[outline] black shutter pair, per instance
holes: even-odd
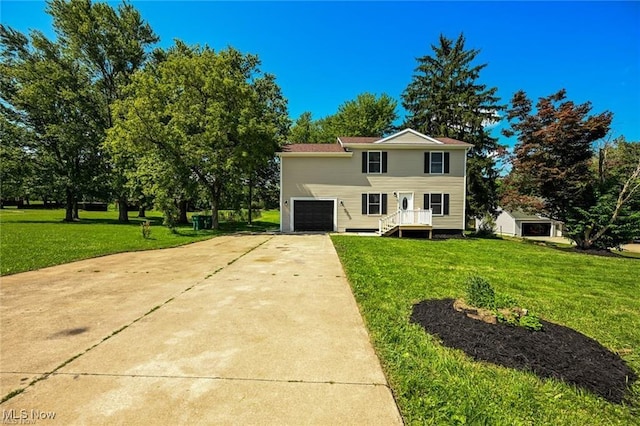
[[[368,214],[368,194],[364,193],[361,195],[362,207],[362,214],[364,215]],[[381,214],[385,215],[386,213],[387,215],[387,194],[383,193],[381,197]]]
[[[450,172],[450,153],[448,152],[444,152],[443,161],[443,166],[444,174],[449,174]],[[426,174],[430,173],[431,153],[429,152],[425,152],[424,155],[424,173]]]
[[[368,152],[364,151],[366,152],[362,152],[362,173],[367,173],[368,171]],[[382,173],[387,173],[387,152],[383,151],[382,154],[382,160],[381,158],[382,166],[381,164]]]
[[[442,199],[442,205],[443,215],[449,215],[450,209],[449,210],[450,198],[450,194],[443,194]],[[431,204],[430,199],[431,194],[424,194],[424,200],[423,207],[425,210],[430,208]]]

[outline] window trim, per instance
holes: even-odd
[[[367,216],[381,216],[383,215],[382,210],[383,212],[382,205],[383,201],[383,197],[381,192],[367,192]],[[371,195],[378,195],[379,197],[379,204],[378,202],[379,212],[377,213],[370,213],[370,205],[371,205],[369,196]]]
[[[371,151],[367,150],[367,174],[382,174],[383,172],[383,154],[381,150],[373,150]],[[371,160],[370,159],[370,153],[379,153],[379,170],[378,172],[374,172],[370,171]]]
[[[440,192],[430,192],[429,195],[429,207],[431,211],[433,216],[445,216],[444,211],[444,193]],[[434,195],[440,195],[441,199],[439,203],[441,212],[439,214],[434,212],[433,205],[433,201],[432,196]]]
[[[445,173],[445,152],[443,151],[431,151],[429,154],[429,174],[440,175],[444,175]],[[434,172],[433,169],[433,154],[434,154],[437,153],[441,154],[441,172]]]

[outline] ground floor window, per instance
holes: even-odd
[[[435,216],[449,215],[449,203],[450,195],[441,193],[430,193],[424,195],[424,208],[427,209],[432,208],[432,214]]]
[[[387,194],[381,193],[367,193],[362,195],[362,214],[371,215],[383,215],[387,213]]]

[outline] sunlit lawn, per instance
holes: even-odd
[[[102,255],[121,252],[171,247],[207,239],[220,234],[241,231],[259,231],[279,229],[279,211],[267,211],[249,227],[246,223],[222,223],[220,231],[204,230],[194,231],[191,225],[181,225],[173,232],[163,225],[160,213],[152,211],[147,213],[147,219],[137,218],[137,212],[130,212],[130,224],[121,224],[117,222],[118,215],[117,211],[100,212],[80,211],[80,222],[63,223],[64,210],[26,209],[6,208],[0,210],[0,274],[5,275]],[[149,239],[142,238],[141,223],[146,220],[151,222],[151,234]]]
[[[612,351],[617,351],[633,370],[640,376],[640,260],[636,259],[585,255],[527,243],[494,239],[474,239],[438,241],[342,236],[332,237],[404,418],[410,424],[560,425],[640,424],[640,383],[635,384],[632,398],[636,407],[617,405],[559,381],[538,378],[533,374],[473,361],[462,352],[444,347],[435,336],[426,334],[423,328],[408,322],[413,304],[425,299],[457,298],[464,295],[464,281],[471,273],[486,277],[498,292],[507,293],[544,319],[570,327],[596,340]]]

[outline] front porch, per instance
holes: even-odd
[[[401,239],[404,231],[428,231],[429,239],[432,239],[432,209],[418,209],[416,210],[399,210],[379,220],[379,230],[378,232],[380,236],[389,236],[393,235],[397,232]]]

